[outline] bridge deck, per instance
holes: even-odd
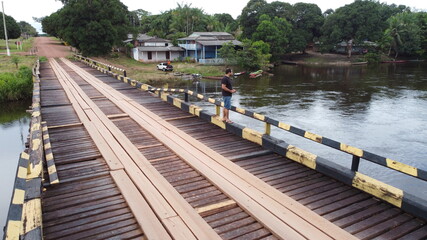
[[[390,205],[276,154],[265,150],[253,143],[246,141],[180,110],[145,92],[140,91],[78,63],[52,60],[41,65],[41,101],[43,121],[47,122],[49,134],[60,183],[48,187],[43,196],[43,230],[45,239],[74,239],[78,238],[105,239],[111,238],[186,239],[349,239],[353,237],[365,239],[422,239],[427,237],[427,226],[424,222]]]

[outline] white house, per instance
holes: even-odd
[[[173,46],[170,40],[163,39],[149,36],[145,34],[139,34],[134,43],[135,48],[132,49],[132,56],[135,60],[145,62],[154,62],[171,61],[182,58],[185,50],[181,47]]]

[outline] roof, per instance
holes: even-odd
[[[215,41],[196,41],[199,43],[205,46],[221,46],[225,43],[229,43],[230,42],[234,45],[242,45],[242,43],[240,41],[236,40],[217,40]]]
[[[235,38],[230,33],[224,32],[193,32],[192,34],[187,37],[178,39],[179,40],[213,40],[211,41],[220,40],[234,40]]]
[[[138,50],[141,51],[155,51],[160,52],[165,51],[183,51],[185,50],[181,47],[174,46],[160,47],[142,46],[144,47],[138,47]]]
[[[169,40],[155,37],[150,38],[152,39],[148,39],[143,42],[163,42],[168,43],[172,41]]]

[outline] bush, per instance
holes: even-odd
[[[42,55],[39,59],[40,62],[47,62],[48,61],[47,57],[43,56]]]
[[[17,73],[13,74],[14,73],[0,73],[0,102],[11,101],[30,98],[32,95],[32,86],[33,88],[32,79],[32,73],[31,69],[25,66],[22,66]]]
[[[364,55],[365,61],[367,61],[369,63],[379,63],[381,61],[381,57],[380,54],[371,52],[368,53]]]

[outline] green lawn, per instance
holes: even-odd
[[[157,81],[162,82],[171,82],[181,78],[174,76],[174,72],[188,73],[192,74],[197,73],[201,74],[204,76],[222,76],[224,73],[225,66],[210,66],[200,65],[195,63],[179,62],[171,62],[174,68],[173,72],[165,72],[159,71],[156,67],[157,63],[144,63],[136,61],[128,57],[121,53],[118,58],[111,58],[113,57],[103,58],[99,57],[94,59],[101,62],[106,63],[125,69],[127,72],[127,76],[138,81],[148,83],[152,83]]]
[[[33,46],[34,38],[32,37],[27,40],[23,40],[22,50],[18,49],[17,50],[17,45],[14,43],[19,40],[17,39],[10,39],[8,40],[10,52],[12,53],[19,52],[29,52],[29,51]],[[7,52],[6,47],[6,41],[3,39],[1,39],[0,42],[0,53],[5,53]],[[21,39],[20,41],[22,41]]]
[[[0,55],[0,73],[9,72],[13,73],[18,71],[17,67],[16,69],[16,64],[12,62],[13,57],[14,58],[18,58],[19,60],[18,67],[19,69],[19,66],[28,66],[31,70],[33,66],[37,59],[37,56],[25,56],[17,55],[12,53],[10,57],[5,55]]]

